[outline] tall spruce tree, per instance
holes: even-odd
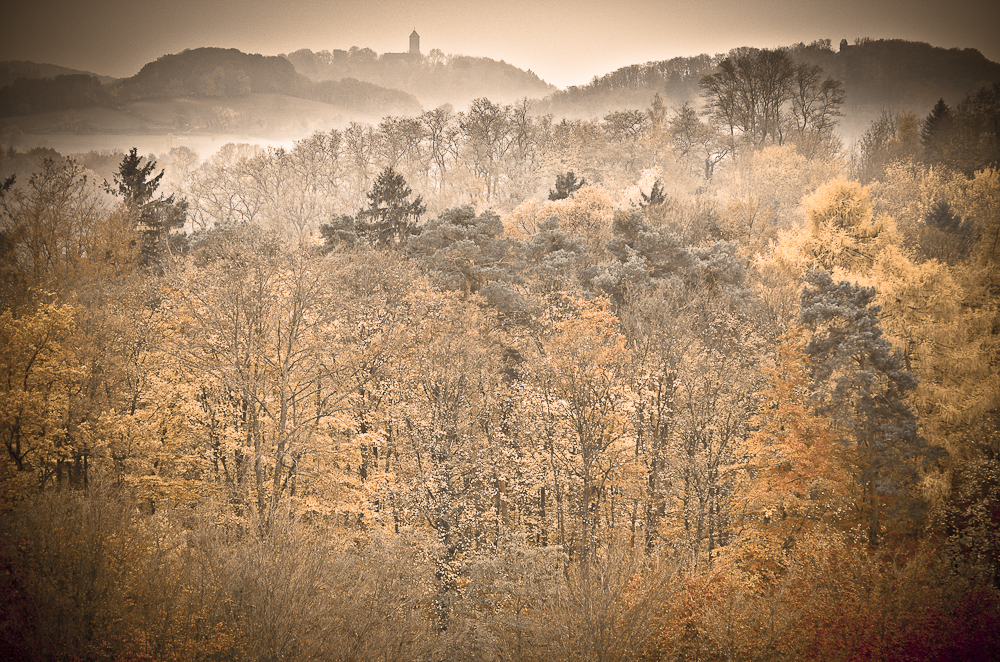
[[[356,219],[358,235],[366,236],[373,245],[390,248],[403,246],[409,236],[417,233],[417,225],[419,218],[426,210],[421,195],[410,201],[412,191],[401,174],[397,173],[392,167],[387,167],[377,177],[372,189],[367,195],[368,207],[358,212]]]
[[[164,169],[154,176],[157,162],[148,158],[144,164],[143,159],[137,153],[137,148],[133,147],[120,163],[117,173],[113,175],[113,184],[104,181],[104,187],[107,192],[123,199],[123,204],[135,212],[137,229],[141,237],[140,263],[144,266],[160,269],[168,249],[171,229],[183,228],[186,218],[188,203],[184,200],[176,201],[174,195],[154,197],[164,174]]]
[[[955,117],[943,98],[936,103],[931,112],[925,119],[920,130],[920,137],[927,156],[932,162],[947,163],[951,156],[951,144],[954,138],[955,128]]]
[[[804,350],[812,359],[814,384],[819,413],[829,416],[835,423],[842,441],[849,449],[854,465],[855,506],[866,527],[869,544],[873,547],[880,545],[885,520],[898,520],[897,531],[907,522],[916,522],[924,504],[917,490],[920,474],[945,454],[941,448],[928,444],[919,434],[917,417],[905,399],[918,386],[915,376],[904,369],[903,358],[883,336],[879,318],[881,307],[873,305],[876,289],[833,280],[827,271],[810,270],[805,277],[806,285],[801,296],[800,322],[813,333]]]

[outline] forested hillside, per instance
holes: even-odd
[[[632,65],[594,78],[589,84],[557,90],[529,71],[487,58],[444,54],[437,49],[415,57],[376,53],[369,48],[353,48],[335,53],[303,49],[283,56],[249,55],[233,49],[200,48],[164,56],[146,65],[136,76],[116,81],[47,65],[13,62],[0,64],[0,78],[6,69],[9,80],[0,85],[0,117],[23,118],[47,115],[47,122],[21,118],[7,130],[79,133],[115,132],[118,115],[91,113],[82,118],[78,111],[95,107],[120,109],[139,119],[145,132],[239,130],[260,136],[278,126],[283,139],[295,117],[255,117],[239,103],[253,95],[275,94],[318,101],[336,107],[343,116],[338,125],[390,115],[411,115],[446,104],[463,109],[479,97],[506,104],[530,98],[532,115],[550,115],[557,120],[592,120],[615,112],[642,110],[657,93],[666,107],[674,110],[686,104],[703,111],[702,78],[712,75],[723,60],[755,51],[746,47],[724,55],[703,55]],[[860,39],[834,50],[829,39],[783,49],[795,64],[821,68],[825,75],[842,83],[845,99],[840,108],[838,134],[848,142],[855,142],[881,112],[927,111],[941,98],[954,107],[971,92],[1000,80],[1000,64],[986,60],[978,51],[936,48],[920,42]],[[174,109],[177,100],[200,100],[213,103],[209,108]],[[307,126],[327,121],[322,112],[310,111]],[[137,103],[162,106],[161,113],[135,107]],[[168,121],[150,118],[166,114]]]
[[[90,72],[67,68],[61,66],[21,60],[9,60],[0,62],[0,88],[9,85],[19,78],[33,79],[48,78],[53,78],[60,75],[81,75],[96,76],[102,84],[108,84],[114,81],[113,77],[96,74]]]
[[[295,72],[294,67],[283,57],[244,54],[236,49],[200,48],[164,56],[148,64],[136,75],[104,86],[97,77],[82,75],[59,75],[52,78],[20,78],[0,89],[0,115],[10,117],[86,108],[96,106],[119,108],[134,106],[138,102],[159,102],[165,104],[178,99],[204,99],[213,101],[236,115],[232,108],[240,100],[254,95],[269,94],[320,101],[359,116],[378,116],[382,113],[418,113],[421,107],[414,97],[401,91],[351,79],[334,82],[315,83]],[[176,126],[158,127],[162,130],[219,130],[210,119],[190,117]],[[256,128],[249,122],[237,122],[243,130]]]
[[[11,659],[276,660],[988,660],[1000,644],[1000,85],[985,86],[922,112],[883,113],[850,151],[835,137],[846,85],[826,71],[779,50],[730,53],[698,80],[707,113],[651,95],[639,110],[620,108],[597,120],[558,120],[529,113],[529,104],[476,99],[460,113],[446,107],[315,133],[284,150],[231,143],[204,160],[182,147],[158,158],[129,151],[102,177],[108,156],[5,152],[0,163],[0,442],[0,644]]]
[[[909,110],[930,108],[941,97],[954,106],[973,90],[1000,81],[1000,64],[988,60],[974,49],[943,49],[925,43],[900,40],[877,40],[865,38],[850,44],[844,39],[836,52],[829,39],[790,46],[787,50],[793,61],[820,67],[831,77],[842,82],[846,93],[840,132],[854,141],[873,119],[885,110],[894,113]],[[555,115],[588,119],[622,108],[641,108],[650,96],[659,92],[670,106],[697,101],[701,77],[710,73],[725,58],[749,49],[735,49],[731,54],[710,56],[705,55],[632,65],[593,79],[590,83],[555,92],[539,102],[538,109]]]
[[[447,55],[436,49],[415,57],[394,57],[390,54],[379,55],[370,49],[353,47],[336,55],[328,51],[316,53],[303,49],[284,56],[295,66],[297,71],[315,81],[340,80],[351,78],[406,92],[418,98],[425,107],[432,108],[448,103],[456,107],[464,107],[475,98],[487,97],[495,101],[508,103],[525,97],[540,98],[556,89],[543,81],[530,71],[525,71],[504,62],[482,57]]]

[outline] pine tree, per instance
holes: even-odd
[[[560,200],[568,198],[580,188],[586,184],[586,180],[583,178],[577,179],[573,171],[569,171],[564,174],[557,175],[555,190],[550,190],[548,199],[552,201]]]
[[[666,201],[666,195],[661,180],[657,179],[654,184],[648,195],[640,191],[641,200],[640,207],[644,209],[655,206],[664,204]]]
[[[357,214],[358,233],[367,237],[373,245],[381,247],[396,247],[404,243],[407,237],[417,233],[417,223],[420,217],[426,210],[420,195],[415,200],[409,201],[412,192],[402,175],[398,174],[391,166],[379,173],[371,191],[367,195],[368,207]]]
[[[122,160],[111,184],[105,181],[104,187],[107,192],[123,199],[123,204],[137,215],[137,228],[141,236],[140,262],[143,266],[158,267],[168,250],[170,230],[183,228],[189,204],[184,200],[176,201],[174,195],[154,197],[164,174],[164,170],[153,177],[157,162],[148,158],[144,165],[134,146]]]
[[[918,386],[915,376],[904,369],[903,358],[883,336],[879,318],[881,308],[873,304],[876,290],[841,281],[835,283],[827,271],[810,270],[805,277],[806,285],[802,293],[800,320],[813,335],[805,350],[814,364],[813,377],[818,399],[818,411],[834,420],[855,464],[856,507],[865,522],[869,545],[879,546],[885,518],[891,517],[914,520],[924,504],[916,491],[919,473],[945,454],[941,448],[929,445],[919,434],[917,417],[907,402],[907,396]]]
[[[920,130],[921,141],[929,158],[937,162],[946,162],[950,154],[949,144],[954,136],[954,117],[949,107],[942,97],[935,105],[925,120]]]

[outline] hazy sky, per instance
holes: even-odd
[[[992,61],[1000,61],[1000,0],[328,0],[109,0],[86,2],[75,0],[6,0],[0,21],[0,60],[33,60],[120,77],[134,75],[144,64],[160,56],[202,46],[233,47],[245,52],[272,55],[307,48],[315,51],[367,46],[380,53],[406,51],[411,30],[420,33],[422,53],[437,48],[448,54],[486,56],[534,71],[547,81],[561,87],[585,82],[624,65],[706,53],[721,53],[738,46],[777,47],[829,37],[837,45],[843,37],[902,38],[944,47],[975,47]]]

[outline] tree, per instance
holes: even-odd
[[[577,179],[573,171],[569,171],[564,174],[557,175],[555,190],[550,190],[548,199],[553,201],[568,198],[580,188],[586,184],[586,180],[583,178]]]
[[[0,316],[0,435],[5,457],[0,462],[0,473],[32,476],[35,486],[43,487],[52,479],[61,484],[68,478],[71,485],[82,486],[87,482],[88,465],[95,452],[86,428],[91,412],[86,402],[90,374],[82,354],[74,316],[77,312],[72,305],[46,304],[29,314],[14,317],[9,309]]]
[[[512,157],[515,145],[515,120],[513,107],[493,103],[488,98],[479,98],[472,102],[467,113],[459,115],[459,124],[465,135],[468,152],[468,161],[473,175],[482,181],[486,200],[497,200],[500,196],[500,189],[508,160]]]
[[[783,139],[783,107],[791,98],[791,85],[795,76],[795,67],[785,50],[765,50],[747,49],[734,53],[720,63],[718,72],[702,77],[701,84],[709,103],[712,119],[735,137],[742,137],[755,147],[770,141],[780,143]]]
[[[31,299],[30,291],[46,291],[62,297],[88,286],[116,281],[129,274],[135,261],[135,235],[130,214],[125,210],[107,211],[83,167],[70,158],[57,160],[46,158],[23,186],[11,186],[0,195],[0,234],[5,259],[0,264],[4,289],[2,307],[17,307]]]
[[[188,204],[185,200],[175,201],[174,194],[153,198],[165,173],[162,169],[158,175],[152,176],[156,168],[157,162],[147,159],[145,165],[137,152],[137,148],[133,147],[120,163],[117,173],[113,175],[113,185],[105,181],[104,187],[107,192],[123,199],[123,205],[137,215],[136,224],[141,237],[140,264],[149,267],[159,267],[169,251],[170,230],[182,228],[186,221]]]
[[[394,248],[401,247],[409,236],[417,233],[417,222],[426,209],[419,195],[413,201],[409,199],[412,193],[404,178],[389,166],[379,174],[371,190],[367,195],[368,207],[358,212],[357,216],[359,233],[367,237],[371,244],[384,248]]]
[[[266,203],[265,195],[258,185],[258,179],[251,165],[263,150],[258,146],[231,143],[224,146],[201,166],[191,178],[185,189],[192,202],[190,212],[192,223],[196,229],[207,230],[217,225],[258,222]]]
[[[840,108],[846,100],[843,83],[834,79],[822,77],[823,70],[818,66],[802,63],[796,66],[791,84],[792,112],[798,134],[801,136],[811,131],[822,137],[828,137],[832,132],[836,123],[835,117],[842,115]]]
[[[818,411],[837,422],[836,431],[851,451],[854,466],[855,508],[864,523],[869,545],[876,548],[881,542],[886,519],[896,519],[894,531],[901,531],[900,525],[919,518],[923,503],[917,490],[921,472],[928,469],[945,454],[941,448],[929,445],[919,434],[917,417],[907,402],[907,397],[917,386],[916,377],[904,369],[903,358],[882,335],[879,317],[881,309],[873,304],[875,290],[832,279],[827,271],[810,270],[806,275],[800,320],[812,334],[804,350],[813,362],[813,378],[817,389]]]
[[[185,439],[183,453],[194,456],[191,474],[212,487],[243,515],[255,511],[266,527],[280,510],[295,503],[296,511],[338,523],[355,522],[361,509],[360,482],[351,469],[360,465],[360,452],[346,430],[352,422],[344,412],[371,372],[367,362],[382,350],[377,342],[358,349],[350,340],[358,327],[339,323],[346,317],[332,258],[320,258],[303,251],[292,253],[277,235],[249,226],[235,226],[197,238],[192,259],[171,277],[163,306],[169,313],[159,395],[144,403],[171,433],[163,435],[163,444]]]
[[[678,158],[684,162],[688,162],[692,170],[704,175],[706,180],[710,180],[714,173],[715,166],[730,153],[730,146],[714,128],[699,119],[697,111],[687,101],[668,122],[667,130]]]
[[[547,343],[546,354],[532,372],[533,383],[541,398],[540,424],[556,505],[556,521],[559,542],[575,560],[584,563],[598,550],[603,528],[628,521],[625,508],[629,500],[623,493],[639,486],[627,479],[634,467],[634,440],[628,414],[632,404],[624,377],[628,355],[624,338],[617,329],[618,321],[607,309],[606,301],[595,304],[579,303],[579,312],[555,323]]]
[[[641,200],[640,207],[644,209],[664,204],[667,199],[661,180],[657,178],[648,195],[644,192],[640,192]]]
[[[853,150],[851,168],[853,176],[857,177],[862,183],[867,183],[881,178],[890,164],[894,162],[916,157],[918,149],[917,116],[911,112],[905,112],[894,115],[884,110],[881,115],[873,121]]]
[[[963,157],[957,164],[967,176],[972,176],[975,172],[991,167],[995,169],[1000,166],[1000,83],[995,83],[989,87],[984,87],[966,97],[956,108],[958,138],[960,142],[959,154]]]
[[[456,158],[458,138],[458,130],[452,109],[448,104],[424,113],[420,118],[423,125],[423,134],[426,142],[427,156],[427,166],[429,178],[435,181],[438,192],[443,192],[449,170]]]
[[[940,162],[947,163],[955,127],[955,117],[947,104],[942,97],[935,105],[920,127],[920,139],[927,155],[933,162]]]
[[[437,219],[429,221],[419,236],[410,240],[408,252],[431,270],[438,272],[449,285],[465,294],[476,294],[490,281],[511,282],[518,280],[515,270],[519,260],[515,250],[515,242],[504,236],[504,228],[498,216],[489,212],[476,216],[473,206],[469,205],[444,211]]]
[[[779,561],[782,554],[813,531],[835,523],[837,515],[844,503],[846,477],[842,449],[831,430],[833,421],[816,413],[817,403],[810,400],[810,367],[800,332],[792,332],[784,337],[779,345],[776,366],[764,370],[768,383],[761,392],[748,446],[752,449],[755,479],[747,496],[751,505],[740,555],[746,558],[759,554],[756,564]]]
[[[608,138],[614,142],[635,142],[645,134],[648,126],[649,120],[646,114],[638,110],[623,110],[609,113],[604,116],[602,126]]]

